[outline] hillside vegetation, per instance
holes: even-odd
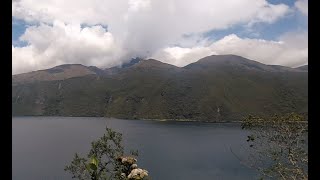
[[[234,55],[215,55],[203,58],[196,62],[183,67],[178,67],[160,62],[152,59],[148,60],[135,59],[134,63],[121,67],[106,69],[100,69],[92,66],[88,67],[81,65],[65,65],[46,70],[32,72],[13,76],[12,93],[12,112],[13,116],[34,115],[57,116],[102,116],[132,119],[181,119],[215,121],[226,121],[237,120],[250,113],[265,116],[277,113],[295,112],[308,113],[308,74],[307,67],[299,68],[292,68],[281,66],[272,66],[263,64]]]

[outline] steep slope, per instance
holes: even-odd
[[[153,119],[186,119],[215,121],[226,120],[237,120],[250,113],[265,115],[270,115],[274,113],[299,112],[308,113],[308,74],[305,70],[276,66],[269,66],[237,56],[227,55],[225,56],[209,56],[185,67],[181,68],[154,60],[143,60],[112,75],[102,76],[97,73],[63,80],[43,81],[13,85],[12,96],[13,115],[50,115],[73,116],[104,116],[131,119],[135,118],[140,119],[144,118]]]

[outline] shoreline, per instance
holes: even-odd
[[[139,119],[131,118],[133,119],[123,118],[108,117],[100,116],[51,116],[33,115],[27,115],[25,116],[12,116],[12,118],[27,117],[59,117],[70,118],[74,117],[85,118],[107,118],[121,120],[131,120],[144,121],[148,121],[165,122],[191,122],[208,123],[240,123],[243,121],[219,121],[201,120],[183,119],[153,119],[143,118]]]
[[[134,121],[132,120],[139,121],[146,121],[165,122],[190,122],[197,123],[195,122],[202,123],[238,123],[238,124],[243,122],[240,120],[232,120],[228,121],[224,120],[220,121],[200,120],[184,119],[151,119],[145,118],[139,119],[131,118],[133,119],[123,118],[108,117],[100,116],[52,116],[32,115],[28,115],[26,116],[12,116],[12,118],[27,117],[58,117],[71,118],[75,117],[76,118],[99,118],[112,119],[123,120],[127,120]],[[298,121],[301,123],[308,123],[308,121]]]
[[[240,123],[243,121],[216,121],[202,120],[198,120],[182,119],[135,119],[138,120],[150,121],[165,122],[193,122],[208,123]],[[116,117],[115,119],[117,119]]]

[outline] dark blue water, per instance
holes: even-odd
[[[90,147],[90,142],[103,135],[106,125],[119,132],[123,133],[123,137],[125,148],[130,149],[135,149],[139,151],[138,166],[149,170],[149,175],[155,180],[167,180],[224,179],[228,180],[239,179],[256,179],[256,172],[244,165],[237,157],[245,159],[247,155],[246,146],[247,148],[246,140],[247,132],[240,128],[240,124],[222,123],[173,122],[165,122],[134,120],[124,120],[100,118],[58,117],[16,117],[12,119],[13,131],[13,179],[18,180],[38,180],[71,179],[71,175],[63,171],[65,165],[69,164],[73,157],[74,153],[78,152],[82,155],[86,154]],[[237,156],[232,153],[233,151]]]

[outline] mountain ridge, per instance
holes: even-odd
[[[174,65],[162,62],[158,60],[152,59],[133,58],[122,66],[117,66],[109,68],[101,69],[95,66],[87,66],[80,64],[64,64],[56,66],[51,68],[13,75],[13,83],[18,83],[22,81],[28,82],[41,81],[59,80],[71,78],[75,77],[79,77],[91,74],[95,74],[101,76],[112,75],[117,74],[125,70],[132,68],[163,68],[182,69],[189,69],[195,66],[206,68],[209,66],[212,66],[209,68],[218,68],[222,65],[233,65],[231,64],[237,65],[242,64],[244,68],[246,65],[250,70],[249,65],[253,69],[255,68],[260,70],[274,72],[291,72],[289,71],[303,72],[308,71],[308,64],[300,67],[294,68],[278,65],[268,65],[252,60],[236,55],[227,54],[229,55],[213,55],[202,58],[195,62],[189,64],[183,67],[179,67]],[[78,73],[72,73],[63,70],[65,70],[71,67],[77,67],[82,67],[77,69]],[[58,73],[67,73],[66,77],[59,76]],[[49,77],[51,73],[52,77]],[[152,61],[152,63],[149,62]]]
[[[276,113],[300,112],[301,113],[308,113],[308,72],[304,70],[291,68],[275,67],[259,63],[237,56],[210,56],[205,59],[184,67],[178,67],[155,60],[142,60],[128,67],[120,68],[114,74],[108,74],[103,70],[91,67],[88,71],[82,71],[85,75],[42,81],[12,82],[12,101],[13,115],[74,116],[101,116],[131,119],[187,119],[213,121],[238,120],[248,114],[270,115]],[[71,69],[77,67],[81,69],[84,67],[77,65],[70,65]],[[220,61],[219,63],[211,61]]]

